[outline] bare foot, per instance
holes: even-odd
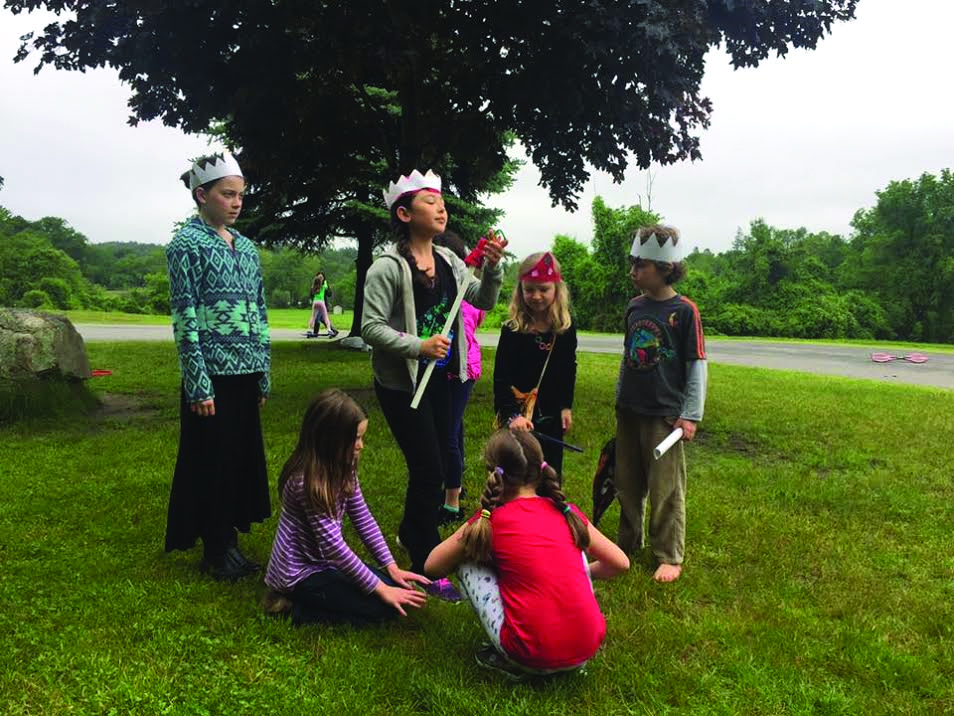
[[[675,564],[666,564],[664,563],[659,565],[653,577],[655,581],[663,583],[672,582],[679,578],[681,571],[681,565]]]

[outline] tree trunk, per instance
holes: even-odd
[[[367,272],[372,262],[372,255],[374,244],[374,230],[369,224],[362,224],[356,234],[358,245],[358,255],[356,261],[356,277],[353,320],[350,332],[351,336],[360,336],[363,311],[364,295],[364,289]]]

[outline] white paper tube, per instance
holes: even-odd
[[[683,437],[683,428],[676,428],[660,443],[654,448],[653,454],[655,459],[658,460],[663,455],[676,443]]]

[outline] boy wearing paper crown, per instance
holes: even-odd
[[[178,231],[167,247],[173,329],[182,377],[180,393],[180,441],[169,503],[165,544],[166,551],[191,549],[201,539],[204,553],[200,568],[216,580],[233,581],[261,569],[238,549],[237,531],[248,532],[252,522],[260,522],[270,516],[270,499],[259,411],[269,394],[270,343],[259,255],[254,244],[232,228],[241,210],[245,181],[238,163],[228,152],[199,158],[181,178],[197,204],[198,214]]]
[[[641,294],[631,300],[625,312],[625,338],[616,396],[616,485],[621,509],[617,544],[630,555],[643,547],[644,510],[647,496],[650,504],[649,541],[659,565],[653,577],[658,582],[672,582],[680,576],[684,553],[686,470],[681,441],[656,461],[652,450],[676,428],[682,428],[684,440],[693,440],[697,423],[702,419],[706,394],[707,374],[705,347],[701,320],[696,304],[674,291],[673,284],[684,276],[683,245],[675,228],[657,225],[640,228],[635,234],[630,254],[630,279]]]

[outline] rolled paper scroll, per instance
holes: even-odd
[[[656,460],[660,459],[667,451],[683,437],[683,428],[676,428],[661,442],[654,448],[653,455]]]

